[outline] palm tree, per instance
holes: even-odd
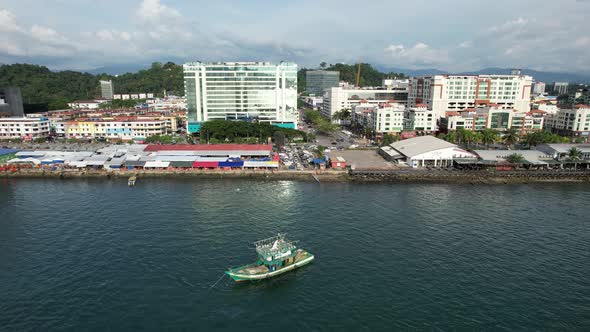
[[[581,160],[582,158],[582,151],[575,147],[571,147],[568,151],[568,155],[567,160],[569,161],[573,161],[575,166],[575,169],[577,169],[577,162]]]
[[[451,143],[456,143],[457,141],[457,136],[458,136],[456,131],[449,131],[445,136],[445,140]]]
[[[512,164],[518,164],[522,163],[525,159],[524,158],[521,154],[513,153],[505,158],[507,162],[511,163]]]
[[[503,137],[504,143],[511,147],[515,146],[514,145],[520,138],[517,132],[513,129],[508,129],[510,130],[507,130]]]
[[[497,140],[497,131],[492,129],[485,129],[482,133],[482,143],[486,145],[486,147],[489,147],[489,145],[495,143]]]
[[[483,134],[480,132],[474,132],[473,135],[472,139],[473,143],[478,144],[482,143],[483,139]]]
[[[523,138],[524,141],[530,149],[533,146],[535,146],[542,142],[542,138],[540,134],[537,132],[533,133],[530,133],[526,134]]]

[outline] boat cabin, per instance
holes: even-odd
[[[289,241],[285,238],[285,234],[279,234],[276,236],[255,242],[256,250],[258,257],[257,264],[266,266],[270,272],[295,263],[297,254],[297,248],[294,241]]]

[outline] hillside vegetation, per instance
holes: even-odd
[[[113,80],[115,93],[153,93],[158,96],[162,96],[165,90],[168,94],[179,95],[184,95],[182,66],[169,62],[165,64],[155,63],[148,69],[137,72],[116,76],[104,74],[95,75],[73,71],[52,71],[43,66],[24,64],[0,65],[0,86],[15,86],[20,88],[25,106],[30,105],[35,105],[35,110],[49,109],[50,110],[67,108],[67,103],[76,100],[100,97],[99,80]]]

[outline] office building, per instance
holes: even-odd
[[[24,117],[23,103],[20,89],[17,87],[7,87],[5,88],[0,88],[0,115],[4,116],[17,117]]]
[[[569,82],[555,82],[554,85],[553,90],[556,95],[563,95],[568,93]]]
[[[111,80],[107,81],[102,81],[101,79],[100,83],[101,89],[101,95],[103,99],[112,100],[113,98],[113,92],[114,92],[113,88],[113,84]]]
[[[311,70],[306,72],[306,91],[310,94],[317,96],[323,96],[325,90],[333,87],[337,87],[339,83],[339,72],[337,71]]]
[[[532,76],[518,75],[436,75],[432,76],[411,78],[410,83],[408,101],[408,107],[414,107],[419,104],[424,104],[435,112],[437,117],[444,117],[447,111],[460,111],[470,108],[483,107],[490,104],[496,104],[503,109],[513,109],[519,112],[530,112],[530,104],[532,80]]]
[[[297,65],[293,63],[283,62],[276,64],[265,62],[227,62],[207,63],[195,62],[184,64],[185,95],[187,99],[187,132],[192,133],[198,132],[203,122],[217,119],[255,121],[267,123],[288,128],[297,128],[298,119],[297,104]]]
[[[533,93],[536,95],[541,95],[545,93],[546,85],[544,82],[535,82],[533,86]]]

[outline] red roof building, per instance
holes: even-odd
[[[148,145],[144,151],[152,152],[163,151],[239,151],[265,151],[272,152],[272,145],[258,144],[197,144],[193,145],[189,144],[179,144],[175,145]]]

